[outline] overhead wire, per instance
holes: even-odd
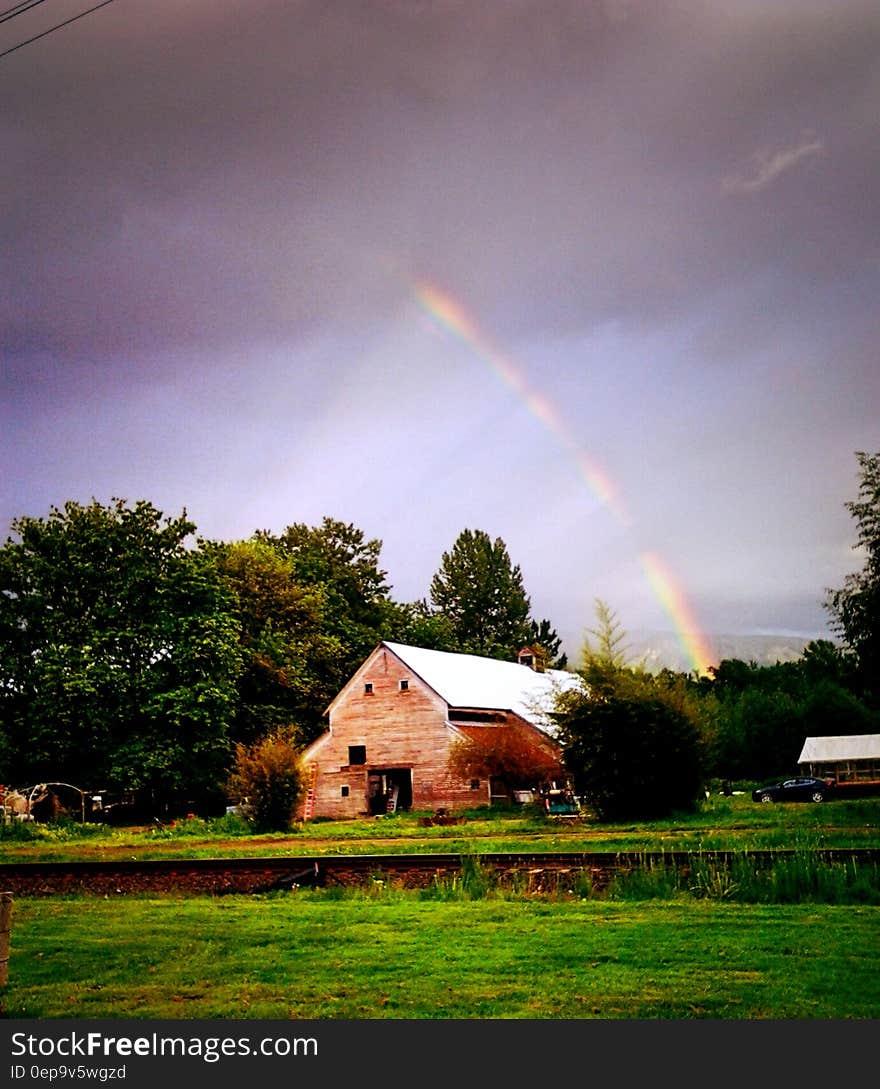
[[[113,0],[102,0],[102,2],[34,36],[0,53],[0,58],[4,57],[29,44],[49,35],[55,31],[72,23],[113,2]]]
[[[8,9],[0,12],[0,21],[6,21],[6,17],[12,18],[19,14],[23,14],[27,10],[44,1],[42,0],[21,0],[21,2]]]

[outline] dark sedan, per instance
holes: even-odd
[[[755,789],[752,794],[753,800],[764,803],[794,801],[824,802],[833,792],[834,786],[833,782],[822,779],[807,777],[789,779],[779,783]]]

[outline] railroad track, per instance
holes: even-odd
[[[756,869],[803,852],[783,849],[743,851],[595,852],[515,852],[476,854],[397,854],[294,856],[56,862],[19,862],[0,864],[0,889],[21,897],[81,893],[108,895],[175,890],[208,894],[253,893],[307,886],[350,885],[378,881],[409,887],[423,887],[438,879],[448,879],[475,865],[495,872],[501,879],[526,878],[535,889],[558,881],[566,875],[587,872],[595,885],[605,884],[616,872],[661,865],[687,871],[699,860],[721,866],[747,856]],[[828,848],[815,850],[810,854],[838,863],[880,864],[880,848]]]

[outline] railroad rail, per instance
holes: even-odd
[[[208,894],[251,893],[311,886],[353,885],[379,881],[404,887],[425,887],[436,880],[449,879],[476,864],[503,879],[526,878],[535,889],[558,882],[562,877],[586,872],[595,886],[605,885],[616,873],[664,865],[687,873],[697,861],[726,867],[745,857],[758,870],[786,858],[795,857],[804,853],[793,849],[762,849],[742,851],[511,852],[468,854],[382,854],[175,859],[50,862],[16,862],[0,864],[0,888],[21,897],[81,893],[104,895],[176,890]],[[818,848],[809,854],[836,863],[880,864],[880,848]]]

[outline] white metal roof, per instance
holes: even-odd
[[[385,641],[384,645],[389,649],[453,708],[510,710],[547,732],[553,732],[554,727],[546,712],[552,709],[554,696],[558,691],[582,684],[577,674],[556,670],[536,671],[525,665],[467,654],[438,651]]]
[[[864,735],[849,735],[806,738],[798,763],[816,763],[828,761],[858,760],[865,759],[880,759],[880,734],[868,734]]]

